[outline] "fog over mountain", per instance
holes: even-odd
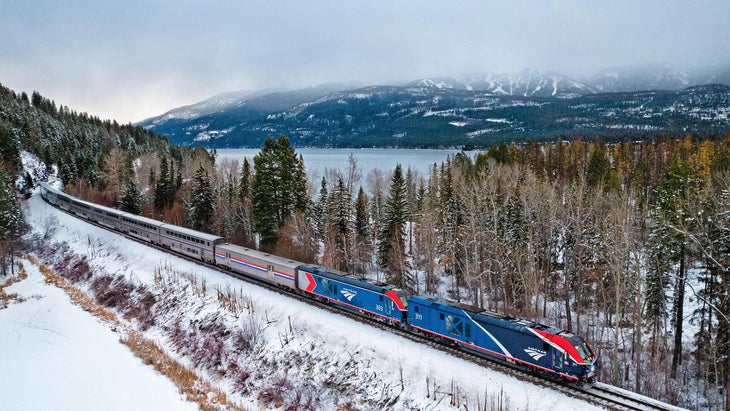
[[[182,2],[172,0],[73,3],[40,0],[3,2],[0,24],[4,29],[0,45],[0,83],[19,91],[39,91],[42,95],[102,118],[113,118],[123,123],[143,119],[220,93],[235,90],[292,90],[333,82],[398,85],[416,79],[488,73],[518,75],[524,67],[536,67],[582,83],[606,67],[669,63],[683,70],[728,63],[730,2],[718,0],[668,3],[660,0],[596,2],[572,1],[547,2],[524,0],[505,2],[470,1],[326,2],[317,1],[277,2]],[[550,81],[539,92],[550,93]]]
[[[553,72],[529,69],[512,74],[476,74],[463,76],[422,78],[398,84],[358,87],[348,84],[331,84],[301,89],[248,95],[225,93],[192,105],[185,106],[143,121],[140,125],[171,137],[174,143],[212,147],[259,147],[267,136],[287,135],[296,146],[343,147],[440,147],[483,146],[509,139],[549,139],[593,136],[599,134],[607,138],[646,137],[692,133],[720,133],[730,130],[730,83],[721,84],[713,80],[727,79],[730,70],[722,68],[685,72],[666,65],[605,69],[596,74],[579,79]]]

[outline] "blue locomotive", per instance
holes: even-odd
[[[542,373],[575,382],[592,382],[598,371],[596,355],[582,338],[566,331],[527,320],[477,308],[462,304],[449,303],[438,297],[418,295],[408,298],[408,323],[412,329],[442,341],[449,342],[467,351],[500,359],[510,363],[523,365]]]
[[[598,372],[598,361],[594,352],[582,338],[567,331],[530,321],[447,301],[440,298],[424,295],[413,295],[390,284],[373,281],[319,266],[311,265],[228,243],[221,237],[168,224],[84,201],[54,189],[45,183],[41,183],[41,196],[49,203],[79,217],[118,231],[143,241],[163,246],[173,251],[196,258],[250,278],[276,285],[281,288],[307,296],[359,314],[397,325],[404,329],[436,340],[450,343],[466,351],[526,367],[537,372],[579,383],[594,381]]]
[[[338,305],[345,309],[357,312],[394,323],[404,324],[407,316],[408,293],[389,284],[372,281],[362,278],[355,278],[347,274],[318,266],[301,266],[298,268],[297,285],[298,289],[315,297]]]

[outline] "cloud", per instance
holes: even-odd
[[[2,28],[0,82],[19,91],[37,91],[74,109],[124,122],[137,121],[227,90],[300,87],[326,82],[347,81],[378,83],[405,81],[419,77],[484,72],[508,72],[531,66],[576,74],[586,74],[611,66],[666,62],[682,67],[724,63],[730,35],[724,20],[730,13],[730,1],[703,1],[687,3],[656,1],[621,1],[605,2],[559,1],[480,2],[476,1],[435,2],[427,1],[260,1],[244,2],[210,1],[104,2],[43,0],[30,2],[5,2],[0,18]]]

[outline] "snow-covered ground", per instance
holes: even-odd
[[[17,294],[24,302],[11,304],[8,308],[0,311],[0,389],[1,393],[0,409],[8,411],[62,410],[77,411],[120,410],[196,410],[198,405],[185,401],[173,384],[134,356],[124,345],[120,344],[118,335],[82,309],[74,305],[64,291],[47,283],[37,267],[25,260],[24,264],[28,278],[7,288],[8,293]]]
[[[175,318],[204,318],[216,309],[216,289],[231,289],[250,298],[259,314],[267,319],[260,344],[255,351],[253,369],[281,380],[282,374],[296,385],[304,380],[314,387],[322,387],[322,397],[318,403],[320,408],[330,408],[345,403],[357,409],[377,402],[378,396],[389,395],[394,399],[389,409],[455,409],[449,403],[454,387],[458,387],[459,402],[473,409],[479,397],[483,404],[485,392],[492,399],[502,394],[511,410],[540,410],[595,409],[592,405],[451,356],[434,349],[331,313],[132,241],[74,218],[48,205],[36,194],[27,203],[26,218],[38,230],[44,230],[50,219],[58,219],[59,227],[53,236],[56,242],[68,242],[75,253],[87,256],[92,267],[112,275],[119,274],[151,287],[155,284],[155,271],[161,268],[205,279],[208,299],[193,312],[178,312]],[[35,269],[27,264],[30,278],[10,288],[11,292],[42,296],[0,311],[0,351],[5,358],[0,385],[5,393],[11,393],[10,409],[60,409],[66,403],[70,409],[187,409],[194,406],[183,401],[172,385],[138,360],[117,342],[118,336],[80,309],[73,307],[62,292],[44,284]],[[260,408],[256,392],[237,392],[230,380],[212,377],[213,382],[245,407]],[[336,381],[339,385],[349,379],[354,387],[351,398],[337,398],[328,382],[337,374],[350,376]],[[147,336],[167,345],[168,352],[175,352],[162,330],[171,324],[158,324],[146,332]],[[267,385],[258,380],[250,383],[255,387]],[[245,314],[238,322],[245,322]]]

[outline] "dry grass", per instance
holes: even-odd
[[[115,314],[96,302],[89,296],[45,265],[40,264],[39,268],[48,283],[64,290],[70,297],[73,302],[107,323],[121,335],[120,341],[126,345],[132,352],[146,364],[151,365],[159,372],[169,378],[185,396],[187,400],[197,403],[202,411],[237,410],[245,410],[240,405],[229,402],[226,394],[212,386],[209,382],[202,378],[179,362],[171,357],[157,344],[121,321]],[[37,260],[28,258],[32,262],[37,264]]]
[[[27,278],[27,274],[21,261],[18,265],[18,275],[9,278],[2,284],[0,284],[0,309],[7,308],[12,301],[22,301],[17,294],[7,294],[4,289],[14,284]]]

